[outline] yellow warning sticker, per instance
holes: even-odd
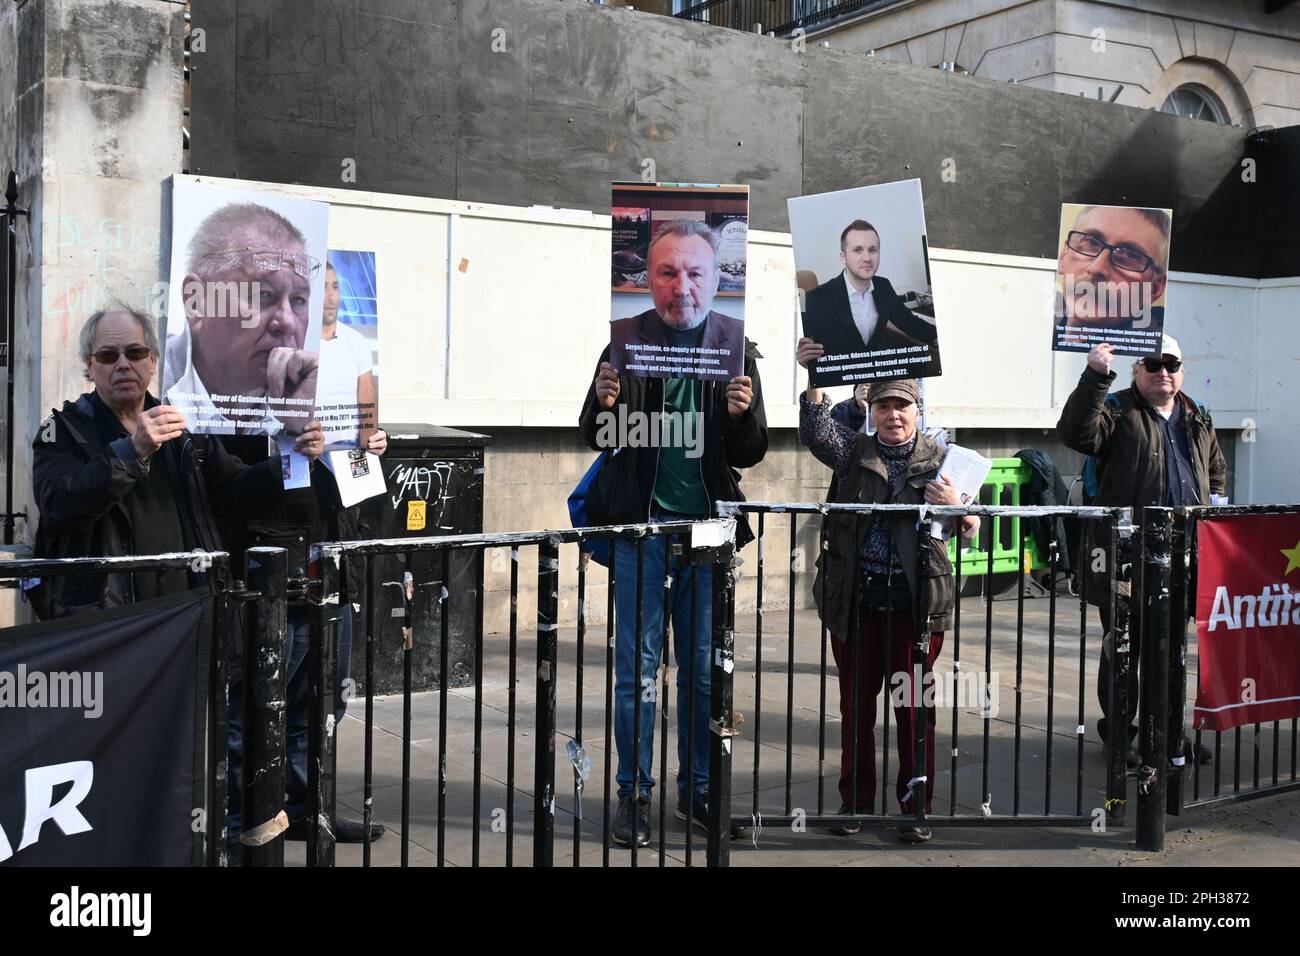
[[[425,529],[426,525],[427,502],[422,500],[408,500],[406,527],[407,531],[417,531]]]

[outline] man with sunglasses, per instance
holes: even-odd
[[[38,430],[34,444],[33,485],[40,516],[35,545],[36,557],[49,558],[165,553],[197,549],[223,550],[216,514],[251,514],[274,506],[284,492],[277,462],[251,468],[227,453],[215,439],[189,433],[187,420],[174,407],[162,404],[147,390],[157,368],[158,340],[152,320],[139,311],[123,308],[91,314],[80,333],[80,353],[93,390],[63,405]],[[65,616],[93,607],[114,607],[186,589],[192,584],[189,572],[176,570],[160,576],[150,573],[108,575],[106,589],[101,576],[55,576],[28,593],[42,618]],[[298,451],[318,456],[319,428],[310,428],[298,439]]]
[[[199,430],[224,434],[301,434],[312,415],[294,404],[295,400],[315,400],[320,353],[306,342],[312,279],[321,263],[307,253],[305,237],[297,227],[278,212],[254,203],[231,203],[210,213],[196,230],[188,246],[188,271],[181,287],[185,321],[169,332],[163,392],[172,404],[191,411]]]
[[[1117,373],[1111,369],[1116,350],[1108,343],[1096,344],[1088,354],[1087,364],[1056,425],[1059,437],[1066,446],[1095,459],[1097,471],[1096,505],[1134,508],[1134,523],[1140,521],[1140,509],[1147,506],[1173,507],[1211,503],[1211,496],[1225,493],[1226,464],[1208,411],[1182,391],[1184,371],[1180,346],[1171,336],[1162,335],[1161,356],[1144,358],[1133,363],[1131,387],[1107,395]],[[1097,605],[1105,634],[1111,631],[1109,578],[1088,556],[1109,540],[1109,528],[1088,521],[1084,566],[1088,601]],[[1105,717],[1098,727],[1099,736],[1106,739],[1109,704],[1108,695],[1110,660],[1104,648],[1098,678],[1098,694]],[[1139,632],[1132,630],[1129,700],[1134,715],[1137,711],[1138,692]],[[1130,763],[1134,761],[1131,742],[1138,731],[1130,716]],[[1203,749],[1197,759],[1208,762],[1209,752]]]
[[[1084,351],[1106,339],[1106,332],[1148,330],[1153,348],[1163,326],[1163,306],[1153,305],[1163,297],[1167,281],[1167,263],[1171,222],[1164,210],[1138,207],[1086,206],[1080,211],[1058,255],[1058,273],[1061,280],[1057,295],[1054,350]]]

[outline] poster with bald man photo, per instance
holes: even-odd
[[[809,367],[810,385],[821,387],[888,379],[938,377],[942,373],[920,180],[914,179],[788,199],[788,208],[803,329],[800,352],[816,355]]]
[[[1058,240],[1058,272],[1055,292],[1052,351],[1088,353],[1097,344],[1110,344],[1117,355],[1144,356],[1161,354],[1172,218],[1171,209],[1065,203],[1062,208]]]
[[[725,382],[744,373],[744,332],[748,207],[748,186],[738,185],[614,183],[613,206],[610,362],[619,373],[649,378],[683,378]]]
[[[318,380],[329,207],[324,203],[198,182],[177,176],[173,187],[171,260],[162,377],[164,399],[183,414],[191,431],[201,434],[266,434],[285,446],[312,421]]]

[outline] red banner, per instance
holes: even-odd
[[[1196,615],[1199,652],[1199,681],[1193,721],[1196,728],[1221,731],[1247,724],[1300,717],[1300,514],[1275,514],[1201,519],[1197,524],[1198,576]]]

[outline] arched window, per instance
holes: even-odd
[[[1179,86],[1170,93],[1161,106],[1161,111],[1186,118],[1206,120],[1225,125],[1229,122],[1227,111],[1216,95],[1207,88],[1198,84],[1192,83]]]

